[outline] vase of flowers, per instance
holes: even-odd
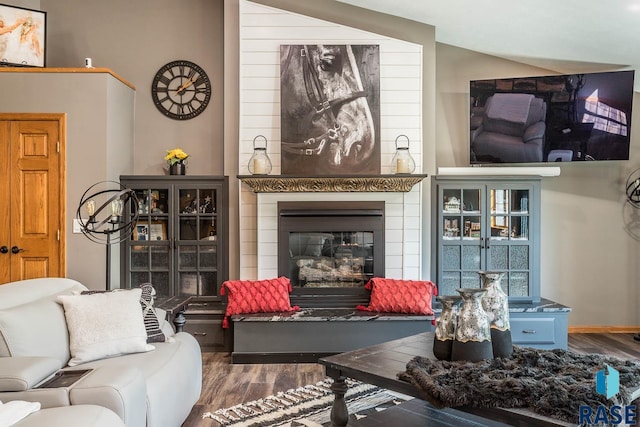
[[[165,158],[169,165],[169,171],[170,175],[186,175],[186,160],[188,159],[189,155],[184,151],[180,148],[175,148],[167,151]]]

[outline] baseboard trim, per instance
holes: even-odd
[[[640,333],[640,326],[568,326],[568,333]]]

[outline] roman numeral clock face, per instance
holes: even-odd
[[[203,112],[207,106],[211,97],[211,83],[205,71],[195,63],[183,60],[168,63],[159,69],[153,80],[151,90],[153,102],[161,113],[170,118],[178,120],[185,120],[194,118]]]

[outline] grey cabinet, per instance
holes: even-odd
[[[230,339],[227,332],[221,326],[225,306],[219,294],[220,286],[228,277],[228,177],[170,175],[166,176],[120,176],[120,182],[126,187],[135,190],[139,200],[139,218],[131,237],[121,244],[121,287],[132,288],[146,282],[152,283],[159,295],[193,297],[185,313],[186,322],[184,330],[191,333],[199,339],[203,350],[228,351]]]
[[[122,283],[127,287],[134,287],[146,282],[152,282],[158,293],[164,295],[184,295],[198,297],[217,296],[220,285],[227,277],[227,194],[227,178],[176,176],[122,176],[121,184],[136,191],[139,201],[139,218],[132,236],[122,246]]]
[[[476,288],[481,286],[478,270],[499,270],[508,272],[502,282],[502,287],[512,301],[540,301],[539,272],[540,178],[450,177],[433,178],[433,228],[435,238],[433,242],[433,275],[441,295],[456,294],[456,288]]]
[[[568,349],[568,316],[571,310],[571,308],[549,301],[547,305],[554,307],[551,311],[518,312],[510,311],[510,320],[511,332],[513,344],[528,347],[547,349],[559,348],[564,349]]]

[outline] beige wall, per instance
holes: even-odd
[[[47,67],[83,67],[85,57],[91,57],[94,67],[108,67],[136,86],[134,174],[163,174],[166,164],[163,158],[167,150],[179,146],[192,156],[187,169],[189,174],[222,174],[223,170],[223,26],[223,0],[109,0],[40,0],[41,9],[47,12]],[[151,82],[157,70],[164,64],[177,59],[185,59],[199,64],[207,73],[213,84],[212,100],[206,110],[198,117],[185,121],[178,121],[163,116],[152,103],[150,92]]]
[[[625,203],[624,188],[627,175],[636,168],[640,155],[639,128],[634,128],[631,135],[631,161],[571,163],[561,164],[561,176],[553,178],[544,178],[542,186],[541,287],[542,296],[573,307],[569,320],[571,326],[636,326],[640,324],[639,262],[640,243],[627,232],[630,216],[639,214]],[[564,64],[559,64],[558,70],[547,70],[446,45],[437,44],[437,110],[436,115],[437,137],[437,166],[468,166],[468,130],[469,80],[506,77],[541,75],[569,72]],[[590,69],[580,63],[580,72],[603,71],[602,65],[596,64]],[[637,107],[631,123],[639,117]]]
[[[129,174],[133,169],[133,121],[134,91],[107,73],[1,73],[0,78],[0,113],[66,113],[66,178],[67,182],[66,221],[67,276],[80,281],[93,289],[103,289],[105,285],[105,246],[91,242],[83,234],[74,234],[72,221],[83,193],[89,186],[100,181],[118,179],[120,174]],[[117,247],[113,247],[112,283],[118,283],[119,252]]]

